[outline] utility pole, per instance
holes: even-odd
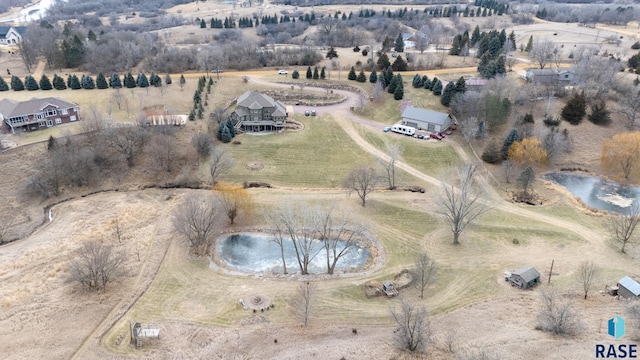
[[[548,284],[550,284],[551,280],[552,273],[554,264],[554,260],[552,260],[550,271],[549,270]]]

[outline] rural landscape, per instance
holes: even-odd
[[[7,359],[488,359],[584,359],[637,357],[640,334],[640,201],[640,7],[637,2],[515,2],[484,0],[465,2],[296,0],[276,1],[162,0],[56,1],[0,0],[0,354]]]

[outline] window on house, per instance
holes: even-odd
[[[47,109],[46,112],[46,116],[55,116],[57,112],[56,111],[55,109]]]
[[[39,124],[40,127],[44,127],[46,124],[44,121],[40,121]]]
[[[51,120],[47,120],[47,127],[49,127],[53,126],[53,121]]]
[[[77,119],[75,115],[71,115],[73,116],[70,116],[70,121],[76,121]]]
[[[43,113],[39,113],[37,114],[36,115],[36,119],[43,119],[45,118],[45,114]]]
[[[62,122],[61,118],[56,118],[55,121],[56,124],[61,124]]]
[[[68,109],[63,109],[60,111],[61,115],[68,115]]]

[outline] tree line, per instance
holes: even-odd
[[[139,73],[135,79],[131,72],[127,72],[122,79],[118,73],[114,73],[107,79],[102,73],[98,73],[95,80],[88,74],[82,74],[81,78],[74,74],[68,74],[66,81],[60,75],[54,74],[52,80],[44,73],[38,82],[34,77],[26,74],[24,82],[15,75],[11,77],[11,87],[7,84],[4,78],[0,77],[0,91],[7,91],[11,89],[15,91],[21,91],[25,89],[29,91],[42,90],[64,90],[68,88],[75,90],[80,89],[92,89],[123,88],[133,88],[137,87],[144,88],[152,86],[155,87],[162,87],[162,81],[161,77],[153,72],[148,77],[143,73]],[[165,84],[171,84],[172,82],[170,75],[166,73],[165,78]]]

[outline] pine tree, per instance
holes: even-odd
[[[170,85],[172,82],[172,81],[171,77],[169,73],[168,72],[165,76],[165,83],[166,85]]]
[[[0,92],[7,91],[9,90],[9,86],[8,85],[2,76],[0,76]]]
[[[77,90],[82,88],[79,78],[74,74],[70,76],[69,83],[69,88],[71,88],[73,90]]]
[[[314,68],[313,75],[313,79],[315,80],[319,79],[319,75],[318,68],[316,65]]]
[[[52,151],[50,150],[54,150],[58,147],[57,140],[53,135],[50,135],[47,142],[47,150]]]
[[[472,35],[470,41],[470,47],[474,47],[480,39],[481,35],[480,30],[478,25],[477,25],[472,33]]]
[[[228,127],[225,122],[221,122],[219,125],[218,136],[219,140],[223,142],[224,143],[229,143],[232,139],[231,133]]]
[[[533,38],[531,34],[530,37],[525,48],[526,53],[527,52],[531,51],[533,44]]]
[[[125,75],[124,80],[124,86],[127,88],[135,88],[136,86],[136,82],[134,78],[131,73],[132,72],[129,72]]]
[[[430,79],[425,75],[422,80],[423,84],[423,88],[427,90],[431,90],[432,86],[432,83]]]
[[[406,71],[408,66],[407,62],[401,57],[403,56],[398,55],[392,66],[392,69],[395,71]]]
[[[384,71],[385,83],[388,86],[392,81],[394,77],[393,69],[390,67]]]
[[[194,109],[201,101],[201,94],[200,92],[196,90],[194,93],[193,97]]]
[[[292,78],[294,79],[298,79],[300,75],[299,74],[298,70],[294,70],[292,73]]]
[[[387,92],[391,94],[394,94],[397,86],[397,79],[394,75],[391,80],[390,79],[389,84],[387,88]]]
[[[308,79],[312,79],[313,75],[312,76],[312,71],[309,65],[306,72],[306,78]]]
[[[352,66],[349,73],[348,74],[348,79],[351,80],[356,80],[357,78],[357,76],[355,72],[355,68]]]
[[[39,87],[37,82],[31,75],[27,75],[25,78],[25,87],[28,91],[32,91],[39,90]]]
[[[402,33],[399,33],[395,40],[394,46],[394,50],[399,53],[404,52],[404,43]]]
[[[48,77],[44,74],[43,74],[39,82],[39,88],[42,90],[50,90],[53,88],[51,83]]]
[[[196,114],[194,109],[191,109],[191,110],[188,116],[188,120],[193,121],[195,121]]]
[[[400,74],[396,74],[396,87],[393,94],[394,94],[394,99],[396,100],[402,100],[404,95],[403,80]]]
[[[182,90],[184,85],[185,85],[186,81],[186,80],[183,74],[181,74],[179,82],[181,90]]]
[[[377,63],[378,69],[383,70],[384,70],[390,67],[391,64],[389,59],[386,53],[382,53],[378,58]]]
[[[456,82],[455,85],[455,93],[465,93],[466,91],[466,82],[464,78],[464,77],[461,76]]]
[[[441,95],[443,90],[443,86],[441,81],[439,80],[437,80],[437,81],[433,86],[432,90],[434,95]]]
[[[108,84],[105,77],[101,71],[97,76],[96,79],[96,87],[99,89],[106,89],[108,88]]]
[[[83,74],[81,81],[81,87],[84,89],[94,89],[95,87],[95,83],[93,79],[90,75],[85,75]]]
[[[588,115],[588,119],[594,124],[599,125],[609,125],[611,122],[611,114],[609,110],[606,109],[606,101],[602,100],[591,105],[591,114]]]
[[[145,88],[149,86],[149,82],[147,76],[143,73],[139,73],[136,80],[136,84],[138,87]]]
[[[373,68],[371,73],[369,77],[369,82],[372,83],[376,83],[378,79],[377,73],[375,68]]]
[[[583,93],[575,93],[572,97],[563,108],[561,112],[561,118],[573,125],[578,125],[583,119],[586,114],[586,100]]]
[[[11,88],[15,91],[21,91],[25,89],[24,84],[22,80],[18,77],[14,75],[13,75],[11,79]]]
[[[91,30],[89,30],[87,36],[88,40],[93,42],[97,41],[97,37],[95,33]]]
[[[483,161],[493,164],[498,162],[502,159],[500,153],[499,149],[498,144],[495,140],[496,139],[492,139],[487,145],[483,151],[481,157]]]
[[[65,83],[64,79],[56,74],[54,74],[53,81],[53,87],[57,90],[65,90],[67,87]]]
[[[507,160],[508,156],[509,149],[512,144],[521,140],[521,139],[517,130],[518,129],[512,129],[503,142],[503,145],[500,153],[503,160]]]
[[[229,130],[232,137],[232,138],[235,137],[236,133],[235,129],[233,125],[233,122],[231,117],[228,117],[226,121],[226,125]]]
[[[444,89],[442,93],[441,100],[441,104],[447,107],[449,106],[456,92],[455,90],[456,88],[454,82],[448,82]]]
[[[425,85],[424,84],[422,80],[424,78],[418,74],[416,74],[413,79],[412,84],[413,87],[416,88],[421,88]]]
[[[326,76],[325,67],[324,65],[321,69],[320,75],[320,79],[324,80],[325,78],[326,80]]]
[[[204,115],[204,109],[201,103],[198,105],[197,118],[199,119],[203,119]]]
[[[200,28],[206,28],[206,23],[204,19],[201,19],[200,24]]]
[[[122,83],[120,77],[118,73],[114,72],[111,76],[109,80],[109,87],[114,88],[122,88]]]
[[[363,83],[366,82],[367,78],[362,68],[356,79],[356,81]]]
[[[332,59],[334,58],[338,58],[338,56],[337,51],[333,48],[335,47],[329,47],[331,48],[327,51],[326,58]]]

